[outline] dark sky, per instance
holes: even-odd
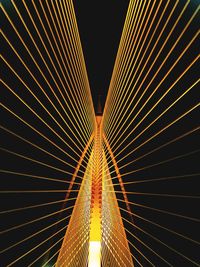
[[[82,46],[87,68],[90,84],[95,106],[96,104],[98,94],[102,94],[102,102],[106,101],[105,100],[110,81],[119,44],[129,2],[128,0],[115,0],[117,1],[104,0],[98,1],[86,0],[84,1],[73,1],[77,19]]]

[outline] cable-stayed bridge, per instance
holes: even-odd
[[[200,172],[198,163],[200,154],[199,139],[199,74],[198,70],[199,56],[199,1],[130,0],[104,108],[99,101],[96,112],[94,106],[74,8],[72,0],[50,1],[33,0],[9,1],[3,0],[1,4],[1,15],[3,23],[1,31],[2,42],[1,117],[1,148],[3,163],[0,171],[2,176],[1,203],[1,255],[0,266],[94,266],[199,266],[199,241],[196,233],[200,223],[197,202],[199,195],[197,183]]]

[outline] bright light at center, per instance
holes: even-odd
[[[90,241],[89,244],[89,258],[88,267],[101,267],[101,242],[99,241]]]

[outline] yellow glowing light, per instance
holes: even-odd
[[[88,267],[100,267],[101,265],[101,242],[99,241],[90,241],[89,244],[89,256]]]

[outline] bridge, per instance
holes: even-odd
[[[108,91],[104,107],[99,99],[97,109],[93,102],[81,41],[72,0],[46,1],[37,0],[7,1],[0,2],[3,25],[1,30],[3,51],[1,55],[3,70],[1,96],[1,129],[2,139],[1,150],[4,163],[0,170],[4,187],[0,191],[2,207],[1,215],[1,266],[52,266],[61,267],[86,266],[90,267],[111,266],[199,266],[199,241],[196,235],[199,222],[197,201],[199,197],[197,190],[197,181],[200,173],[198,161],[200,153],[199,141],[199,74],[198,70],[199,52],[198,40],[199,34],[199,1],[130,0]]]

